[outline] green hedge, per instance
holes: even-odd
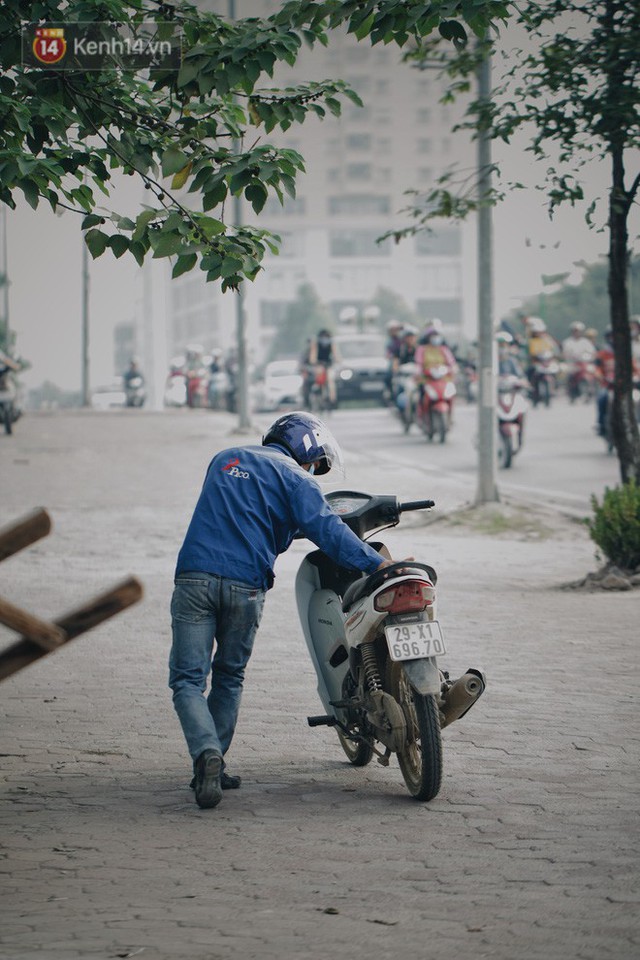
[[[610,562],[624,569],[634,569],[640,566],[640,487],[632,480],[627,483],[612,489],[606,488],[601,504],[594,494],[591,499],[594,516],[586,521],[591,537]]]

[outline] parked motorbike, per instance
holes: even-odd
[[[445,442],[450,427],[453,404],[456,393],[456,387],[450,376],[450,369],[443,364],[431,368],[425,372],[425,380],[422,393],[416,411],[416,420],[430,441],[437,436],[441,443]]]
[[[428,564],[406,560],[392,564],[369,576],[341,568],[318,549],[304,557],[296,578],[296,596],[300,620],[317,679],[317,690],[326,714],[308,717],[309,726],[333,726],[349,762],[358,768],[369,763],[375,754],[380,765],[388,766],[391,755],[396,754],[405,785],[416,800],[429,801],[437,795],[441,786],[443,759],[441,730],[465,714],[486,688],[483,672],[472,668],[454,682],[438,667],[437,658],[446,652],[444,636],[436,614],[436,571]],[[431,500],[400,503],[395,496],[375,496],[353,491],[334,491],[325,497],[332,508],[362,540],[368,532],[397,525],[403,512],[432,508]],[[371,543],[382,555],[389,555],[382,543]]]
[[[540,402],[549,408],[551,399],[555,391],[556,379],[559,372],[559,364],[551,351],[545,351],[533,360],[531,378],[531,399],[535,408]]]
[[[135,376],[129,378],[125,383],[125,403],[127,407],[141,408],[144,404],[146,397],[146,393],[143,376]]]
[[[524,420],[528,407],[527,401],[523,394],[525,384],[521,378],[511,374],[498,377],[498,394],[497,417],[499,435],[498,462],[500,467],[506,469],[511,467],[513,458],[522,448]]]

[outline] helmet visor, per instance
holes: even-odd
[[[323,421],[317,419],[314,424],[309,436],[304,441],[309,453],[310,462],[320,461],[315,471],[315,477],[321,477],[331,472],[331,479],[344,479],[345,473],[343,454],[340,446],[332,433]],[[314,457],[315,452],[318,456]]]

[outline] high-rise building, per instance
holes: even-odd
[[[454,161],[471,171],[476,160],[473,146],[450,133],[460,108],[440,103],[444,87],[435,70],[417,70],[402,62],[402,52],[394,45],[371,45],[369,39],[361,42],[341,31],[332,31],[329,46],[303,50],[294,67],[280,66],[274,78],[273,87],[330,77],[346,80],[363,100],[363,108],[345,100],[341,117],[321,120],[313,116],[284,132],[255,130],[262,141],[297,150],[305,159],[306,173],[298,177],[297,197],[282,204],[272,196],[258,218],[243,201],[242,220],[266,227],[283,238],[279,256],[267,255],[263,270],[254,283],[244,283],[244,304],[249,341],[255,361],[266,358],[277,326],[302,283],[311,283],[337,320],[349,310],[364,311],[381,287],[399,294],[425,323],[436,317],[442,320],[447,337],[454,342],[474,327],[470,317],[475,285],[467,254],[469,228],[443,222],[432,231],[394,243],[392,239],[378,240],[384,233],[410,225],[407,191],[431,189],[439,175]],[[166,285],[170,348],[175,353],[194,339],[205,347],[230,345],[235,337],[235,295],[220,293],[219,284],[206,284],[203,273],[196,270]],[[235,0],[235,17],[268,16],[280,7],[278,0]],[[225,15],[229,12],[228,0],[200,4]]]

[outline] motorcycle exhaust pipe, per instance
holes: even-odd
[[[441,728],[445,727],[454,721],[461,718],[473,705],[484,691],[485,687],[485,678],[481,672],[470,668],[466,673],[456,680],[443,695],[443,702],[440,708],[441,716]]]

